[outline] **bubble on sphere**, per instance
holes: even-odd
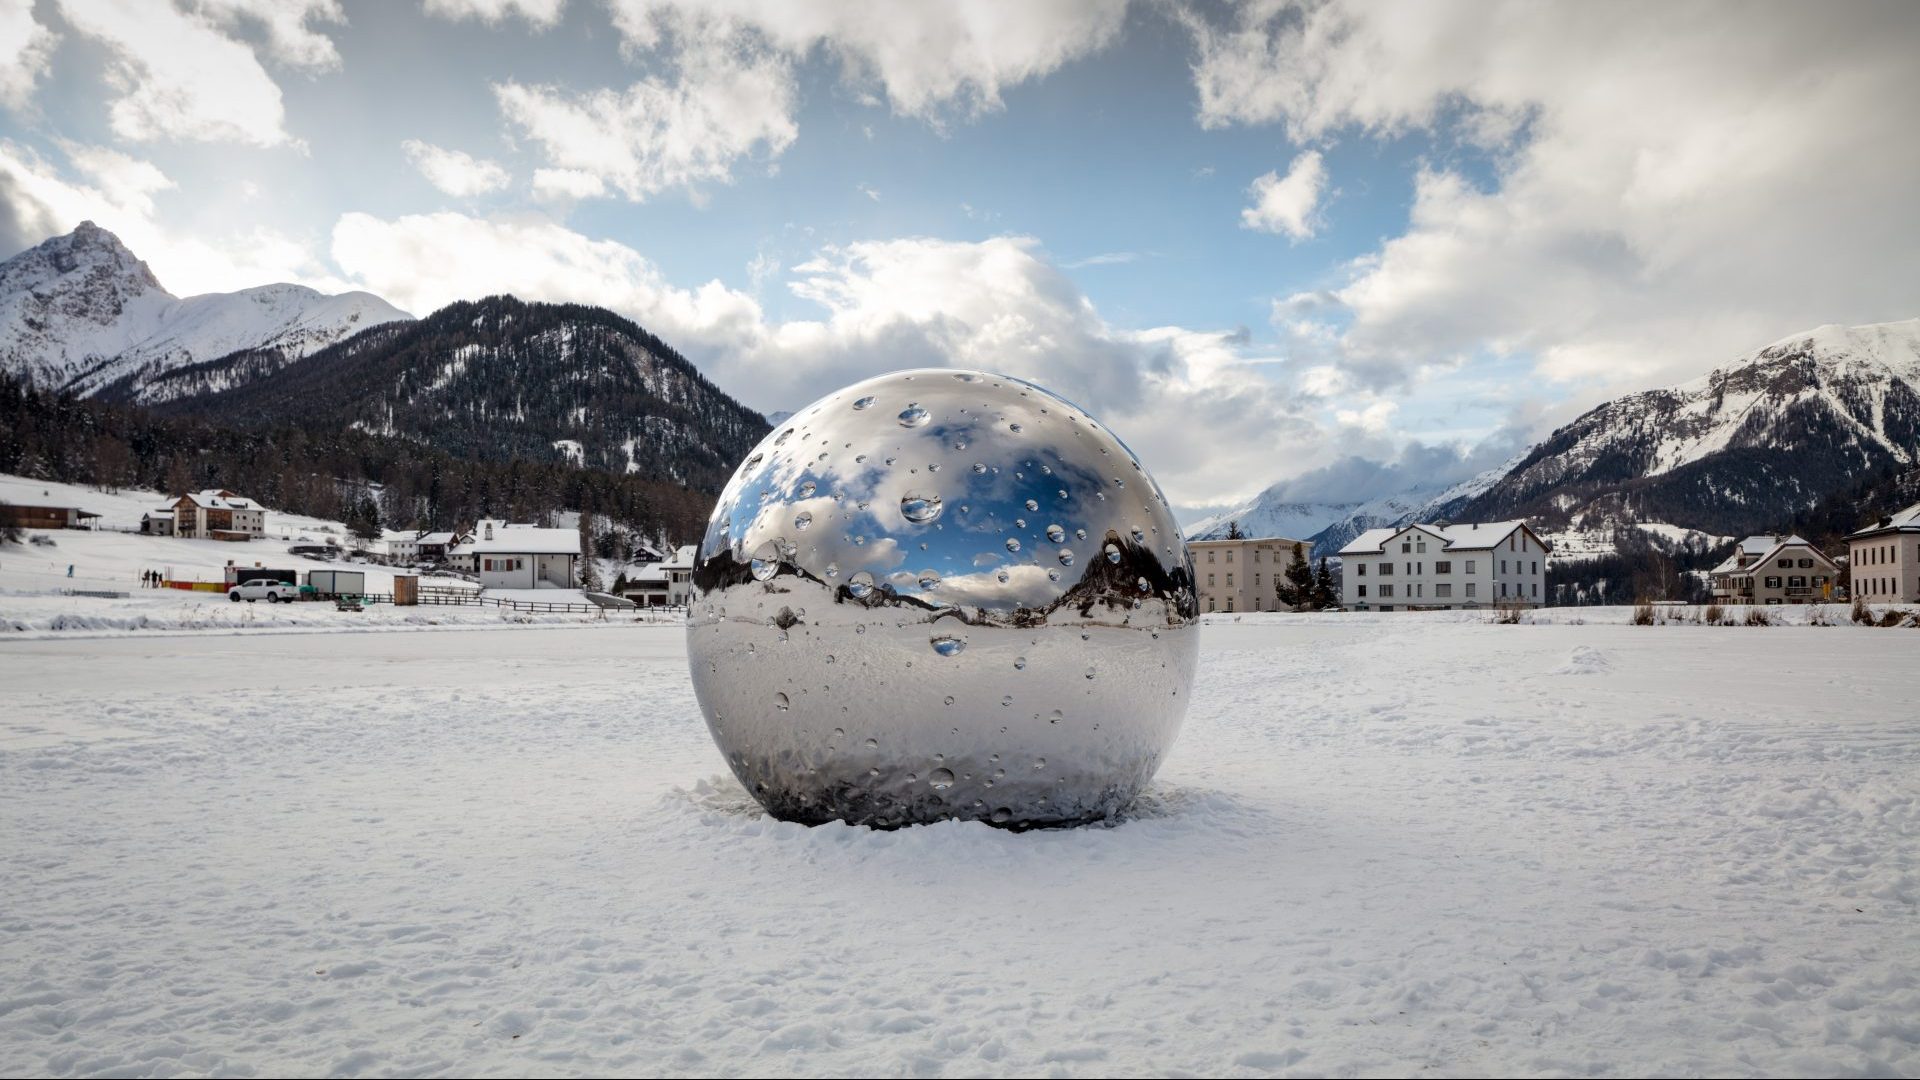
[[[688,644],[695,691],[721,753],[746,787],[775,817],[809,823],[839,820],[890,828],[959,817],[1014,828],[1069,825],[1105,819],[1132,801],[1165,758],[1183,717],[1197,658],[1197,614],[1191,561],[1166,502],[1114,489],[1114,465],[1138,460],[1118,438],[1072,403],[1023,380],[980,372],[928,370],[872,378],[801,409],[749,453],[721,496],[696,556]],[[1076,559],[1062,542],[1090,542],[1100,557]]]

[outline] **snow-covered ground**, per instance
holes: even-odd
[[[1920,1064],[1920,631],[1853,627],[1639,627],[1591,610],[1586,622],[1504,626],[1448,615],[1249,617],[1207,625],[1192,715],[1147,800],[1120,826],[1018,835],[956,822],[890,833],[769,822],[725,773],[692,700],[679,630],[630,624],[473,634],[144,636],[0,642],[0,1074],[1270,1075],[1309,1074],[1915,1075]]]
[[[239,565],[298,570],[337,569],[364,573],[368,592],[391,594],[393,570],[375,564],[316,560],[287,554],[289,546],[349,540],[346,528],[339,522],[268,511],[266,538],[243,543],[144,535],[115,530],[137,527],[142,513],[165,504],[163,494],[130,490],[103,492],[92,488],[0,475],[0,503],[76,506],[101,515],[99,530],[29,530],[29,535],[53,540],[49,548],[26,543],[0,545],[0,639],[74,634],[419,629],[442,627],[491,627],[580,623],[601,618],[600,613],[557,613],[482,607],[372,605],[360,612],[338,612],[332,604],[231,603],[223,593],[141,588],[140,574],[151,569],[177,581],[221,582],[229,559]],[[580,590],[493,590],[490,597],[554,604],[587,602]],[[422,583],[447,588],[476,588],[461,579],[425,577]],[[68,594],[72,591],[128,593],[123,599]]]

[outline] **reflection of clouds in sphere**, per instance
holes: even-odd
[[[1185,711],[1197,650],[1192,568],[1166,499],[1126,445],[1082,410],[1034,385],[1004,376],[936,369],[883,375],[832,394],[790,417],[749,454],[720,497],[701,545],[688,632],[693,681],[710,729],[733,770],[770,812],[787,819],[897,825],[959,816],[1010,825],[1063,824],[1102,819],[1131,799],[1159,766]]]

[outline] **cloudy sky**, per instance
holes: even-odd
[[[374,292],[415,313],[489,293],[606,304],[677,345],[723,387],[762,410],[793,409],[851,379],[893,368],[946,363],[1006,371],[1051,385],[1109,420],[1186,506],[1228,501],[1289,477],[1300,497],[1358,496],[1465,475],[1611,394],[1684,379],[1795,330],[1920,316],[1919,4],[1200,3],[1057,0],[938,4],[828,0],[0,0],[0,258],[90,218],[116,231],[178,295],[286,280]]]

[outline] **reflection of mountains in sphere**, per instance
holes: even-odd
[[[694,687],[714,738],[733,771],[771,814],[810,824],[837,819],[883,827],[963,817],[1013,826],[1062,825],[1102,819],[1129,803],[1162,763],[1186,708],[1198,650],[1193,568],[1167,501],[1130,449],[1081,409],[1028,382],[985,373],[932,369],[881,375],[819,400],[782,423],[748,456],[719,498],[695,563],[688,641]]]

